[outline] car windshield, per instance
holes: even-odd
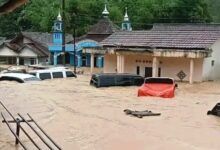
[[[27,82],[30,81],[40,81],[40,79],[36,77],[28,77],[30,78],[26,78],[23,80]]]
[[[174,84],[174,81],[172,79],[168,78],[147,78],[146,80],[145,78],[145,83],[156,83],[169,84]]]

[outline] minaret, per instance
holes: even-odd
[[[105,3],[105,7],[102,13],[102,14],[104,18],[108,18],[109,12],[107,9],[107,5]]]
[[[62,44],[62,18],[60,13],[59,11],[57,18],[54,22],[53,29],[52,27],[53,31],[53,43],[56,44]]]
[[[132,31],[131,22],[130,24],[129,18],[127,12],[127,6],[126,8],[123,22],[122,23],[122,30],[128,31]]]

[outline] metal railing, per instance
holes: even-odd
[[[26,150],[28,149],[24,144],[19,137],[20,133],[20,131],[23,131],[24,135],[26,135],[26,136],[37,149],[41,150],[40,146],[39,146],[25,129],[22,125],[22,124],[26,124],[37,136],[50,150],[57,150],[55,149],[61,150],[60,146],[54,142],[51,138],[39,125],[33,118],[30,114],[27,113],[28,119],[27,119],[19,113],[17,118],[14,117],[10,111],[6,108],[4,104],[0,101],[0,103],[5,110],[12,119],[13,120],[7,120],[4,114],[1,111],[1,115],[3,119],[2,123],[6,123],[9,129],[15,137],[15,144],[17,145],[19,144]],[[12,126],[9,124],[14,123],[16,124],[16,131],[14,131]],[[46,139],[44,138],[45,136],[46,138]],[[38,131],[40,130],[41,132]],[[51,142],[48,142],[49,141]]]

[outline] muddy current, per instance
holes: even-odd
[[[18,112],[26,117],[28,112],[38,123],[52,138],[62,149],[69,150],[127,150],[156,150],[160,149],[169,150],[219,150],[220,144],[220,117],[210,116],[206,115],[207,111],[213,108],[216,103],[220,101],[220,82],[207,82],[190,85],[186,83],[180,83],[175,93],[175,98],[171,99],[167,99],[151,97],[137,97],[137,91],[138,87],[133,86],[129,87],[119,87],[95,88],[89,85],[90,76],[82,75],[77,78],[50,80],[38,82],[21,84],[20,83],[4,81],[0,82],[0,100],[16,117]],[[0,150],[21,150],[21,146],[15,146],[15,141],[14,137],[5,124],[0,123]],[[149,110],[161,113],[161,116],[157,116],[145,117],[141,119],[125,115],[123,109],[142,110]],[[31,134],[34,139],[43,149],[47,149],[46,147],[30,129],[23,123],[24,128]],[[26,146],[31,150],[35,148],[22,132],[20,136]],[[11,118],[7,114],[2,106],[0,106],[0,111],[4,113],[9,121]]]

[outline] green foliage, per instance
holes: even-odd
[[[218,8],[212,9],[216,6],[220,7],[220,3],[217,2],[220,0],[108,0],[107,3],[108,9],[110,13],[110,18],[112,22],[120,26],[124,16],[125,8],[126,6],[128,9],[128,13],[133,29],[147,29],[153,23],[186,23],[209,22],[213,19],[210,14],[211,11],[214,21],[220,20],[220,16],[218,12]],[[30,31],[47,32],[51,32],[52,25],[58,14],[59,10],[61,10],[61,4],[62,0],[30,0],[27,4],[18,10],[12,13],[2,16],[0,16],[1,20],[0,25],[0,36],[5,36],[10,37],[20,31]],[[98,21],[102,16],[102,12],[104,8],[105,0],[65,0],[65,26],[66,32],[73,33],[73,29],[76,28],[77,36],[79,36],[87,32],[90,26],[98,22]]]

